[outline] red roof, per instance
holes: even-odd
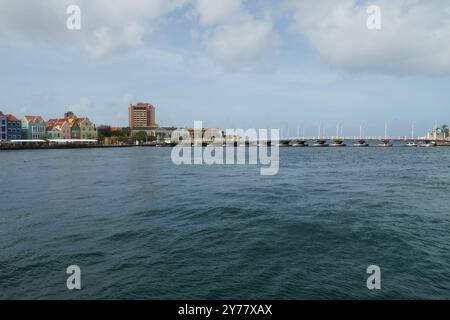
[[[51,119],[46,122],[46,126],[47,130],[51,130],[57,127],[61,128],[64,124],[66,121],[66,119]]]
[[[40,116],[25,116],[25,117],[28,121],[32,121],[33,123],[37,118],[40,122],[44,122],[43,118]]]
[[[14,116],[11,114],[7,114],[6,116],[9,121],[19,121],[19,119],[18,119]]]

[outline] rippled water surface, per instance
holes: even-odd
[[[101,299],[121,298],[132,299],[193,299],[202,298],[295,299],[450,298],[450,148],[398,148],[299,149],[295,148],[280,149],[280,170],[277,176],[260,176],[258,166],[176,166],[171,163],[169,148],[147,148],[0,152],[0,298]],[[66,266],[78,264],[82,271],[82,291],[73,292],[66,289]],[[382,291],[369,291],[366,286],[366,268],[372,264],[380,265],[382,272]]]

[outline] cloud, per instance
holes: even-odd
[[[85,97],[81,97],[77,103],[71,104],[70,105],[66,107],[66,111],[71,111],[75,113],[79,116],[86,116],[86,112],[87,114],[92,108],[92,104],[89,98]]]
[[[230,71],[238,71],[244,69],[267,69],[267,58],[275,49],[276,37],[272,29],[272,23],[269,21],[257,20],[249,17],[236,24],[224,24],[204,33],[204,42],[207,49]]]
[[[0,40],[4,44],[26,44],[32,46],[42,44],[53,50],[66,49],[70,52],[81,52],[95,58],[100,58],[113,53],[121,54],[139,49],[144,53],[150,48],[156,47],[152,41],[153,34],[157,38],[156,32],[166,32],[161,26],[178,18],[173,16],[177,10],[189,11],[194,19],[183,21],[191,23],[192,30],[199,33],[199,44],[206,50],[202,53],[217,62],[227,70],[235,71],[253,69],[267,69],[268,57],[275,52],[277,39],[270,16],[258,17],[246,7],[246,3],[242,0],[219,1],[215,0],[51,0],[39,1],[17,0],[0,0]],[[71,31],[66,28],[66,20],[69,16],[66,12],[67,7],[74,4],[81,8],[81,31]]]
[[[12,1],[0,0],[0,38],[3,42],[33,44],[44,42],[51,45],[62,47],[75,45],[95,57],[100,57],[117,50],[133,48],[141,46],[143,37],[152,33],[164,20],[172,12],[183,5],[188,1],[182,0],[65,0],[54,0],[36,1],[18,0]],[[66,27],[66,20],[68,16],[66,12],[67,7],[73,4],[78,5],[81,10],[82,29],[78,31],[69,31]]]
[[[240,14],[242,9],[242,5],[241,0],[214,1],[209,0],[198,0],[194,2],[194,6],[197,14],[200,18],[201,23],[204,25],[209,25],[214,24],[220,22],[224,22],[231,16],[235,14]]]
[[[90,53],[95,56],[102,56],[117,49],[130,48],[134,48],[143,45],[143,37],[150,35],[162,24],[170,13],[186,4],[187,0],[98,0],[92,1],[82,0],[80,6],[87,16],[88,37],[83,39],[84,48]]]
[[[98,57],[104,56],[115,49],[124,47],[129,48],[137,47],[142,44],[142,38],[144,34],[143,28],[138,23],[132,23],[124,26],[118,30],[113,30],[108,27],[103,26],[93,32],[91,37],[85,42],[84,46],[85,50],[93,56]]]
[[[390,74],[450,74],[450,2],[443,0],[428,1],[424,0],[399,0],[395,1],[383,0],[374,1],[344,0],[337,1],[319,0],[313,1],[299,0],[289,2],[289,7],[293,12],[293,29],[306,38],[310,45],[332,64],[345,71],[354,72],[370,72]],[[382,22],[382,30],[370,30],[365,26],[368,16],[366,12],[367,6],[375,4],[381,8]]]
[[[278,37],[273,27],[272,19],[266,14],[263,18],[258,18],[246,8],[244,1],[240,0],[217,1],[205,0],[196,0],[194,3],[195,14],[199,17],[200,23],[204,28],[202,32],[202,38],[203,44],[209,53],[229,71],[254,70],[265,70],[269,69],[268,64],[270,57],[276,50],[278,42]]]

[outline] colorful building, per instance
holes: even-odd
[[[81,140],[82,139],[96,139],[98,138],[97,129],[94,123],[89,120],[89,118],[78,118],[77,121],[80,127]]]
[[[22,132],[22,138],[27,140],[31,140],[44,139],[46,134],[46,127],[44,119],[40,116],[26,116],[21,120]]]
[[[67,119],[67,120],[70,130],[70,138],[68,139],[81,139],[81,130],[76,118],[74,117],[70,118]]]
[[[3,140],[7,140],[7,119],[6,115],[3,114],[1,110],[0,112],[0,141]]]
[[[68,112],[64,114],[64,118],[56,119],[50,119],[47,123],[46,127],[48,136],[51,139],[97,139],[97,129],[94,123],[90,121],[88,117],[79,118],[72,112]]]
[[[10,140],[21,140],[22,138],[22,126],[21,121],[14,116],[10,114],[6,114],[7,130],[7,139]]]
[[[70,129],[66,120],[64,119],[51,119],[46,122],[46,127],[47,137],[50,139],[69,139],[66,137],[70,136]]]
[[[148,103],[138,103],[135,105],[129,105],[129,127],[133,130],[147,130],[159,128],[156,122],[155,107]]]

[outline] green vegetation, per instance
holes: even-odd
[[[159,132],[155,134],[148,134],[144,131],[140,131],[132,135],[130,128],[122,128],[114,129],[109,126],[104,125],[97,127],[98,139],[99,141],[103,141],[106,138],[111,138],[113,141],[117,141],[127,143],[132,143],[136,141],[143,142],[151,142],[162,141],[167,138],[167,134]]]
[[[108,138],[112,136],[112,131],[110,126],[108,126],[102,125],[97,128],[98,138],[98,140],[102,141],[105,139],[103,138]]]
[[[106,138],[115,138],[120,142],[129,142],[130,138],[131,130],[130,128],[122,128],[113,130],[110,126],[102,125],[97,128],[98,138],[99,141],[103,141]]]
[[[47,143],[50,138],[51,140],[51,138],[48,133],[45,133],[43,134],[41,139],[47,141]]]
[[[149,140],[147,135],[145,131],[139,131],[141,132],[137,132],[133,137],[133,140],[143,142],[147,142]]]
[[[113,136],[121,138],[125,138],[127,139],[129,138],[131,133],[131,129],[128,127],[124,128],[120,128],[120,130],[117,130],[113,132]]]
[[[439,134],[443,134],[446,136],[444,137],[449,137],[449,126],[445,124],[443,125],[439,128],[436,130],[438,130],[437,133]]]

